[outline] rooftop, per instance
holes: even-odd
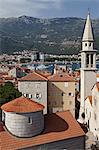
[[[49,82],[50,81],[57,82],[75,82],[75,81],[74,77],[69,75],[68,73],[65,73],[61,72],[63,73],[58,73],[48,77]]]
[[[34,146],[43,144],[58,141],[68,139],[76,137],[84,136],[85,135],[83,131],[77,122],[73,117],[69,111],[65,111],[63,112],[59,112],[55,114],[45,115],[45,129],[41,135],[36,136],[32,138],[18,138],[10,134],[5,130],[0,132],[1,144],[1,149],[4,150],[12,150],[24,148]]]
[[[90,16],[90,14],[88,14],[85,27],[83,37],[83,41],[94,41],[93,36],[92,26]]]
[[[20,97],[18,98],[17,98],[1,106],[1,109],[7,112],[24,113],[33,112],[35,112],[40,111],[44,109],[44,106],[34,101],[24,97]]]
[[[20,81],[47,81],[47,78],[44,77],[36,72],[32,72],[34,73],[31,73],[26,76],[21,78]]]
[[[96,86],[99,92],[99,81],[98,83],[97,81]]]
[[[45,71],[41,70],[37,70],[36,72],[42,76],[44,76],[46,78],[49,76],[51,76],[51,72],[47,71],[43,70]]]

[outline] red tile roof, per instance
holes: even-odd
[[[96,86],[99,92],[99,81],[98,83],[97,81]]]
[[[22,113],[33,112],[40,111],[44,109],[44,106],[34,101],[24,97],[20,97],[18,98],[17,98],[1,106],[1,109],[7,112],[11,112]]]
[[[0,84],[5,83],[4,80],[0,79]]]
[[[35,72],[29,74],[26,76],[21,78],[20,81],[47,81],[47,79],[41,75]]]
[[[32,138],[18,138],[14,136],[13,136],[6,131],[4,131],[0,133],[1,145],[1,150],[12,150],[26,148],[34,146],[48,143],[63,140],[78,137],[83,136],[85,135],[83,131],[77,122],[73,117],[69,111],[64,111],[66,112],[59,112],[55,114],[45,115],[45,128],[43,133],[39,135]]]
[[[99,78],[99,74],[96,74],[96,77]]]
[[[0,132],[4,131],[4,126],[2,122],[0,122]]]
[[[37,70],[36,72],[42,76],[46,78],[49,76],[51,76],[51,72],[47,71],[43,71],[39,70],[41,71]]]
[[[15,78],[16,77],[7,76],[3,78],[6,80],[14,80]]]
[[[8,72],[0,72],[0,75],[8,75]]]
[[[53,75],[48,77],[49,82],[50,81],[57,82],[75,82],[75,79],[73,77],[66,73],[57,73],[59,74],[55,74]]]

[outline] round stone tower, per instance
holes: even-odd
[[[1,109],[3,110],[4,116],[4,121],[6,129],[12,134],[18,137],[31,137],[39,134],[43,131],[44,127],[44,119],[43,112],[44,106],[34,101],[24,97],[20,97],[7,103],[3,105],[2,105]]]

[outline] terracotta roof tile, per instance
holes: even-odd
[[[0,79],[0,84],[5,83],[4,80]]]
[[[40,111],[44,109],[44,106],[34,101],[24,97],[20,97],[18,98],[17,98],[1,106],[1,109],[7,112],[13,112],[20,113],[33,112]]]
[[[0,72],[0,75],[8,75],[8,72]]]
[[[2,122],[0,122],[0,132],[4,131],[4,126]]]
[[[21,78],[19,81],[47,81],[47,79],[41,75],[35,72],[34,72],[32,73],[31,73],[26,76]]]
[[[73,77],[66,73],[57,73],[59,74],[55,74],[49,77],[48,78],[49,81],[58,82],[75,82],[75,79]]]
[[[39,135],[32,138],[18,138],[14,136],[13,136],[6,131],[4,131],[0,133],[1,143],[1,150],[11,150],[20,149],[24,148],[43,144],[58,141],[73,138],[83,136],[85,135],[83,131],[77,122],[73,117],[69,111],[64,111],[66,112],[59,112],[55,114],[45,115],[45,129],[43,133]]]
[[[96,86],[99,92],[99,81],[98,83],[97,81]]]
[[[36,72],[44,77],[48,78],[46,77],[51,76],[51,72],[47,71],[43,71],[39,70],[41,71],[37,70]]]
[[[13,77],[7,76],[3,78],[6,80],[14,80],[16,78]]]
[[[99,78],[99,74],[96,74],[96,77]]]

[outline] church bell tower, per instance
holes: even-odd
[[[85,100],[87,97],[88,96],[92,94],[91,91],[91,90],[93,86],[96,82],[96,50],[94,48],[94,41],[93,32],[90,16],[89,12],[87,18],[84,31],[82,40],[82,44],[81,59],[81,95],[80,112],[80,116],[78,117],[81,117],[82,113],[86,112],[85,111]]]

